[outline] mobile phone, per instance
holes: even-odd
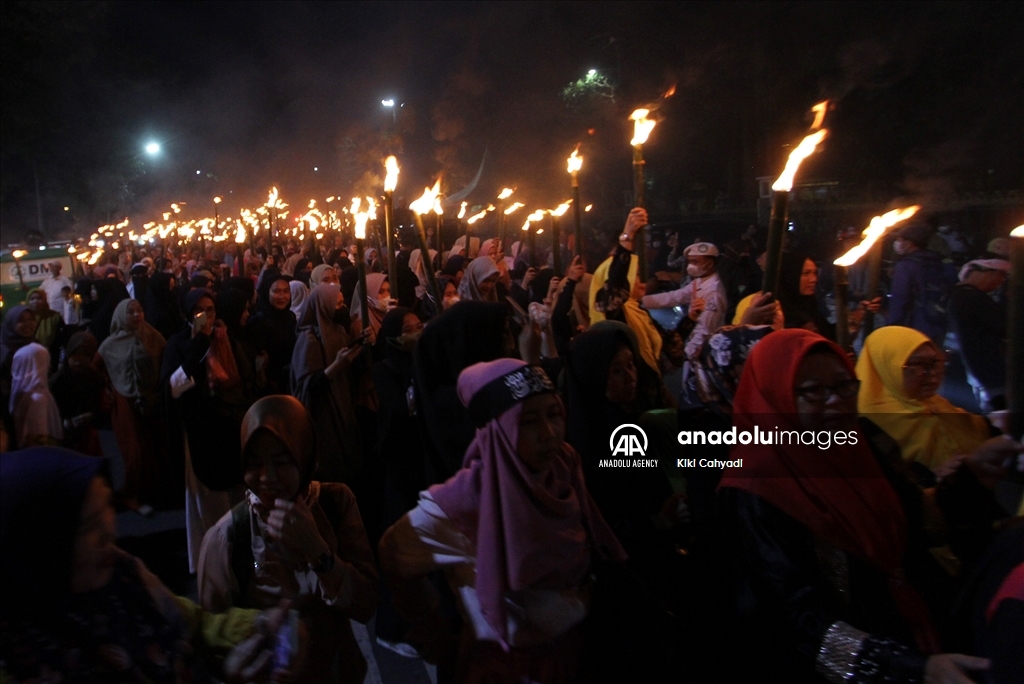
[[[201,311],[195,315],[194,322],[197,328],[202,329],[206,327],[208,315],[206,311]]]
[[[273,671],[280,671],[290,669],[292,659],[298,648],[298,626],[299,614],[297,610],[291,608],[286,622],[278,629],[274,652],[274,660]]]

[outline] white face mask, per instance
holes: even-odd
[[[376,304],[376,308],[381,311],[387,311],[390,303],[390,298],[380,298],[375,300]]]
[[[689,264],[687,267],[687,274],[694,278],[698,278],[703,277],[706,273],[705,269],[702,268],[696,264]]]
[[[457,295],[454,295],[449,297],[445,297],[443,301],[444,308],[446,309],[452,306],[460,301],[461,297]]]

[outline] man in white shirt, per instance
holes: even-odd
[[[59,312],[63,311],[63,306],[64,302],[61,296],[61,291],[63,287],[72,287],[71,281],[66,277],[61,276],[62,266],[62,262],[54,260],[48,263],[48,275],[39,286],[46,294],[49,307],[53,310]]]

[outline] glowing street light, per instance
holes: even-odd
[[[393,117],[393,122],[397,122],[397,115],[396,113],[395,100],[392,98],[381,100],[382,106],[391,110]]]
[[[146,144],[144,149],[147,154],[154,156],[160,153],[161,147],[159,143],[155,142],[150,142]]]

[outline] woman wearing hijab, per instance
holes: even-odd
[[[636,424],[643,412],[661,407],[662,386],[656,372],[649,368],[637,351],[636,339],[629,328],[622,323],[606,321],[573,338],[567,362],[566,374],[568,417],[567,440],[580,454],[588,487],[602,513],[633,559],[648,569],[664,571],[671,543],[671,530],[678,522],[680,496],[674,495],[665,471],[661,469],[636,469],[625,474],[614,469],[598,467],[601,460],[611,458],[609,442],[614,430],[624,424]]]
[[[267,356],[266,378],[267,384],[265,392],[272,394],[286,394],[290,392],[289,375],[292,357],[296,339],[296,324],[297,316],[290,309],[291,294],[290,281],[287,276],[275,275],[265,278],[259,289],[259,298],[256,312],[246,325],[249,337],[259,353],[265,352]]]
[[[202,607],[217,612],[230,607],[269,608],[285,598],[301,601],[310,632],[308,682],[363,682],[367,667],[352,631],[350,619],[365,623],[372,617],[377,600],[377,575],[374,559],[353,493],[344,484],[319,482],[312,479],[316,465],[315,430],[303,405],[291,396],[271,395],[256,402],[246,415],[241,428],[242,460],[247,497],[218,522],[204,538],[198,571],[198,593]]]
[[[7,681],[35,681],[163,683],[212,682],[214,677],[236,682],[247,668],[253,668],[252,679],[269,676],[276,633],[286,612],[233,609],[219,615],[206,612],[190,601],[173,595],[140,561],[115,546],[116,532],[106,461],[57,448],[38,448],[0,455],[0,543],[3,547],[0,626],[0,679]],[[216,665],[215,658],[223,658],[223,671]]]
[[[927,336],[913,329],[899,326],[885,326],[868,335],[857,363],[857,375],[861,382],[857,404],[858,412],[876,424],[898,443],[904,459],[920,463],[932,470],[940,469],[952,460],[952,469],[963,459],[956,458],[970,453],[995,433],[986,419],[957,408],[937,393],[944,377],[946,356]]]
[[[338,273],[332,265],[326,264],[321,264],[312,269],[309,286],[312,289],[321,284],[340,284]]]
[[[110,413],[113,404],[107,381],[94,363],[99,347],[93,335],[87,331],[80,331],[73,334],[66,345],[63,365],[50,382],[50,388],[61,414],[64,434],[63,446],[85,454],[99,457],[103,456],[98,427]]]
[[[449,257],[442,270],[441,275],[453,277],[457,286],[461,279],[464,271],[465,266],[468,261],[467,257],[456,253]]]
[[[52,446],[59,445],[63,438],[62,423],[59,410],[49,388],[48,377],[50,362],[49,352],[41,345],[34,342],[19,348],[13,355],[11,370],[11,388],[8,408],[14,424],[14,435],[18,448],[47,445]]]
[[[500,277],[500,273],[493,259],[483,255],[470,262],[458,287],[458,293],[462,301],[498,302],[496,286]]]
[[[456,387],[460,372],[474,363],[493,360],[514,354],[514,342],[509,330],[508,311],[504,305],[473,301],[461,301],[432,321],[425,329],[413,352],[415,414],[419,425],[423,447],[427,455],[425,485],[444,481],[461,467],[461,458],[476,432],[473,422],[458,398]]]
[[[64,325],[62,316],[59,312],[52,310],[49,306],[46,293],[41,288],[34,288],[27,293],[26,303],[29,309],[36,315],[37,324],[35,339],[50,352],[53,359],[59,357],[58,349],[56,343],[60,338]]]
[[[89,329],[101,344],[110,333],[110,328],[115,310],[120,302],[130,298],[124,284],[112,277],[93,281],[92,297],[96,303],[96,309],[89,324]]]
[[[161,479],[158,472],[161,466],[167,466],[167,459],[158,457],[157,452],[165,444],[164,430],[158,414],[162,357],[166,342],[159,332],[146,322],[142,306],[137,300],[129,299],[121,302],[115,310],[112,321],[110,335],[100,346],[98,351],[103,360],[113,391],[112,424],[125,465],[125,479],[123,493],[127,506],[133,510],[139,510],[141,496],[149,504],[151,496],[159,494]]]
[[[289,308],[297,319],[301,314],[304,303],[309,293],[309,289],[305,284],[298,280],[293,280],[289,282],[290,298],[290,303]]]
[[[426,268],[432,266],[437,256],[437,250],[429,249],[430,260],[430,264],[425,264],[420,249],[416,249],[411,252],[408,265],[410,269],[416,277],[418,281],[415,289],[417,298],[422,299],[428,293],[429,283]]]
[[[986,668],[986,660],[954,654],[936,655],[941,649],[934,620],[944,617],[937,608],[943,597],[933,577],[936,564],[927,547],[948,521],[964,520],[958,505],[974,508],[972,530],[992,529],[992,496],[977,480],[959,482],[959,493],[938,491],[930,507],[923,492],[897,470],[899,457],[881,450],[883,442],[859,425],[854,411],[858,382],[843,350],[816,333],[794,329],[774,332],[758,343],[749,356],[733,403],[733,424],[739,435],[729,457],[743,466],[725,468],[718,495],[734,557],[740,624],[730,632],[742,645],[727,662],[740,668],[726,677],[739,680],[772,678],[789,681],[811,681],[815,671],[830,681],[872,682],[969,681],[961,670]],[[823,435],[829,438],[828,448],[821,448]],[[927,605],[917,587],[926,588]],[[783,431],[802,436],[796,442]]]
[[[413,626],[409,638],[443,661],[450,632],[437,611],[437,593],[427,580],[428,573],[443,568],[458,597],[464,625],[458,648],[455,681],[482,681],[500,671],[511,681],[574,682],[581,626],[588,613],[589,575],[594,560],[625,561],[625,552],[595,506],[585,485],[579,456],[565,441],[565,411],[552,383],[540,368],[512,359],[501,359],[468,367],[459,377],[458,394],[479,428],[459,471],[444,483],[423,491],[418,505],[387,532],[380,544],[381,571],[396,594],[396,607]]]
[[[217,295],[218,316],[225,326],[241,381],[239,386],[240,394],[239,400],[249,406],[264,393],[267,384],[265,371],[268,356],[265,351],[261,353],[251,339],[251,333],[245,326],[250,317],[249,310],[249,296],[242,290],[224,286]]]
[[[197,289],[187,293],[186,305],[192,324],[168,340],[162,363],[161,383],[169,397],[164,399],[172,414],[168,420],[168,435],[184,466],[186,523],[190,568],[194,573],[203,536],[231,507],[231,492],[241,484],[240,447],[235,433],[248,406],[230,401],[236,394],[240,379],[225,327],[218,324],[215,297],[209,290]]]
[[[157,271],[152,275],[143,300],[146,320],[151,325],[166,339],[185,326],[185,319],[181,312],[180,299],[177,290],[175,277],[171,274]]]
[[[338,322],[339,315],[347,316],[339,286],[322,284],[312,290],[298,325],[298,332],[291,363],[291,392],[306,408],[313,420],[316,433],[317,463],[317,477],[326,482],[348,482],[362,465],[361,443],[355,413],[351,371],[352,363],[362,351],[362,344],[354,345],[344,325]]]
[[[387,274],[377,273],[367,273],[366,278],[367,297],[364,299],[362,295],[361,284],[357,283],[350,309],[352,334],[357,334],[363,330],[362,323],[363,306],[368,306],[369,312],[369,324],[375,335],[379,330],[383,319],[392,303],[390,286]]]
[[[37,318],[30,308],[23,305],[14,306],[4,317],[0,329],[0,381],[2,385],[3,397],[5,404],[10,395],[11,368],[14,354],[23,347],[36,342],[35,337],[37,325]]]

